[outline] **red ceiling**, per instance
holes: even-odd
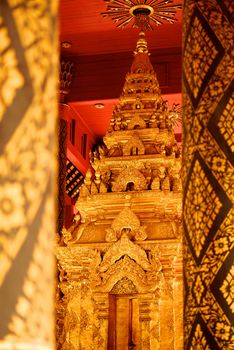
[[[72,47],[64,51],[70,54],[88,55],[118,52],[131,51],[134,49],[138,31],[137,29],[127,28],[123,29],[117,28],[112,20],[108,18],[104,18],[101,14],[106,8],[106,4],[104,0],[61,0],[60,5],[60,23],[61,41],[67,41],[72,43]],[[174,24],[165,24],[161,26],[155,27],[154,31],[148,33],[147,36],[150,49],[176,47],[181,46],[181,11],[175,16],[179,20]],[[183,3],[179,0],[175,3]]]
[[[122,29],[116,28],[115,24],[108,18],[103,18],[100,13],[106,10],[106,4],[104,0],[60,0],[60,42],[67,41],[73,45],[68,49],[62,49],[62,56],[74,62],[75,70],[71,87],[70,100],[70,104],[75,114],[79,114],[86,124],[98,138],[104,136],[111,117],[113,106],[116,103],[124,83],[124,78],[126,73],[130,67],[130,62],[125,59],[131,60],[132,53],[135,48],[138,35],[138,30],[130,28]],[[169,76],[167,86],[161,90],[168,95],[164,97],[171,103],[181,103],[180,83],[181,65],[180,59],[181,41],[181,32],[182,28],[181,19],[181,12],[176,15],[178,20],[174,25],[166,24],[162,26],[156,27],[154,31],[147,33],[147,40],[150,51],[154,50],[162,58],[161,63],[161,67],[163,70],[163,64],[167,65],[167,61],[166,56],[170,56],[170,62],[174,62]],[[92,106],[97,102],[103,102],[106,108],[98,110]],[[183,3],[179,0],[175,3]],[[154,54],[151,59],[154,60]]]

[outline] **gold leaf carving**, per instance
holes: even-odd
[[[119,241],[111,246],[104,256],[103,259],[102,263],[100,265],[100,271],[105,271],[118,260],[122,257],[126,255],[127,255],[146,270],[150,270],[151,268],[146,254],[144,250],[137,245],[130,241],[126,233],[123,233]]]
[[[127,207],[127,208],[123,209],[114,220],[111,226],[111,228],[107,229],[107,233],[106,238],[107,241],[115,241],[120,238],[123,232],[127,233],[128,237],[132,239],[139,240],[143,240],[147,238],[146,232],[145,231],[145,227],[141,226],[140,221],[136,215],[131,209]]]
[[[133,184],[133,189],[137,191],[143,190],[147,189],[147,183],[145,178],[143,174],[138,170],[134,168],[127,168],[122,171],[114,183],[112,187],[112,191],[114,192],[119,191],[126,191],[127,187],[129,183]]]

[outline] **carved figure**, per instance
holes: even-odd
[[[170,181],[168,176],[167,176],[163,179],[162,184],[161,186],[162,190],[166,191],[170,191]]]
[[[155,176],[151,184],[151,189],[154,190],[160,190],[160,180],[158,176]]]
[[[79,190],[79,196],[82,197],[86,197],[91,194],[90,193],[90,192],[86,185],[87,184],[82,184]]]

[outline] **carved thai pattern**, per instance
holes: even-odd
[[[147,184],[146,180],[144,176],[141,172],[134,168],[127,168],[122,171],[119,175],[115,182],[113,183],[112,190],[114,192],[120,191],[124,191],[128,190],[127,185],[129,184],[133,184],[132,190],[133,189],[139,191],[147,189]]]
[[[138,292],[136,287],[132,281],[127,277],[124,277],[116,283],[113,287],[111,291],[111,294],[133,294]]]
[[[112,245],[105,254],[102,261],[100,265],[100,271],[106,271],[112,265],[122,257],[126,255],[127,255],[132,259],[139,265],[143,267],[144,270],[149,271],[151,268],[150,264],[147,257],[146,252],[136,244],[130,241],[130,240],[125,232],[121,236],[120,240]]]
[[[94,289],[101,291],[110,291],[117,282],[124,277],[128,277],[129,279],[134,280],[136,287],[140,293],[144,293],[155,290],[159,282],[159,277],[156,273],[152,280],[152,274],[149,273],[147,274],[142,267],[135,263],[135,261],[130,258],[126,255],[118,261],[113,265],[104,273],[100,274],[101,278],[101,284]]]
[[[184,348],[189,349],[199,348],[216,349],[232,349],[234,343],[233,310],[231,302],[233,295],[229,286],[224,294],[222,288],[227,278],[233,281],[232,273],[233,269],[233,244],[234,240],[233,229],[234,216],[233,205],[233,185],[234,181],[233,168],[233,144],[233,53],[233,2],[225,0],[206,1],[202,0],[198,2],[189,0],[185,2],[184,11],[184,23],[183,68],[184,128],[183,172],[184,194],[184,242],[186,246],[184,251],[185,261],[186,298],[184,314],[185,318],[185,341]]]
[[[145,148],[137,133],[135,132],[127,143],[122,146],[123,152],[123,156],[127,156],[132,155],[130,156],[144,155],[145,151]]]
[[[107,229],[106,240],[109,241],[115,241],[121,237],[122,233],[127,233],[128,237],[137,240],[145,240],[147,237],[146,231],[144,226],[141,226],[140,221],[133,211],[129,208],[128,207],[124,209],[123,209],[114,220],[110,228]]]
[[[108,329],[109,304],[109,298],[108,293],[101,293],[95,292],[94,294],[93,292],[94,310],[95,320],[93,328],[93,343],[95,347],[95,349],[103,349],[103,350],[107,349]]]
[[[146,124],[144,120],[138,115],[136,115],[136,116],[132,118],[128,124],[128,128],[129,130],[133,129],[142,128],[142,129],[146,128]]]

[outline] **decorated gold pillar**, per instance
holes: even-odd
[[[184,224],[185,248],[185,349],[233,349],[234,337],[233,278],[234,280],[233,263],[234,252],[233,247],[233,210],[232,206],[233,194],[233,153],[234,149],[233,128],[233,60],[233,28],[231,24],[233,13],[233,2],[224,0],[201,1],[187,0],[184,5],[183,90],[184,120],[184,148],[183,161],[184,183]]]
[[[61,236],[62,229],[65,223],[65,202],[66,180],[66,175],[67,153],[67,149],[68,127],[67,114],[70,108],[67,103],[67,97],[70,91],[70,86],[72,79],[73,62],[62,60],[60,64],[60,81],[59,98],[60,102],[59,107],[59,117],[58,128],[59,134],[58,139],[59,143],[58,148],[58,169],[59,167],[58,176],[58,203],[57,226],[57,233]]]
[[[59,109],[59,116],[58,127],[59,135],[58,158],[59,169],[58,184],[58,204],[57,227],[57,233],[61,234],[65,219],[65,202],[66,180],[66,174],[67,152],[67,122],[65,118],[63,118],[66,110],[70,106],[66,105],[60,104]]]
[[[57,48],[57,1],[38,0],[30,1],[24,0],[20,1],[2,0],[0,6],[0,170],[0,313],[1,317],[0,328],[0,349],[8,350],[48,350],[53,348],[54,342],[53,336],[54,330],[53,314],[54,300],[54,282],[53,245],[55,230],[54,202],[55,198],[55,137],[56,133],[55,124],[57,109],[57,63],[58,59]]]

